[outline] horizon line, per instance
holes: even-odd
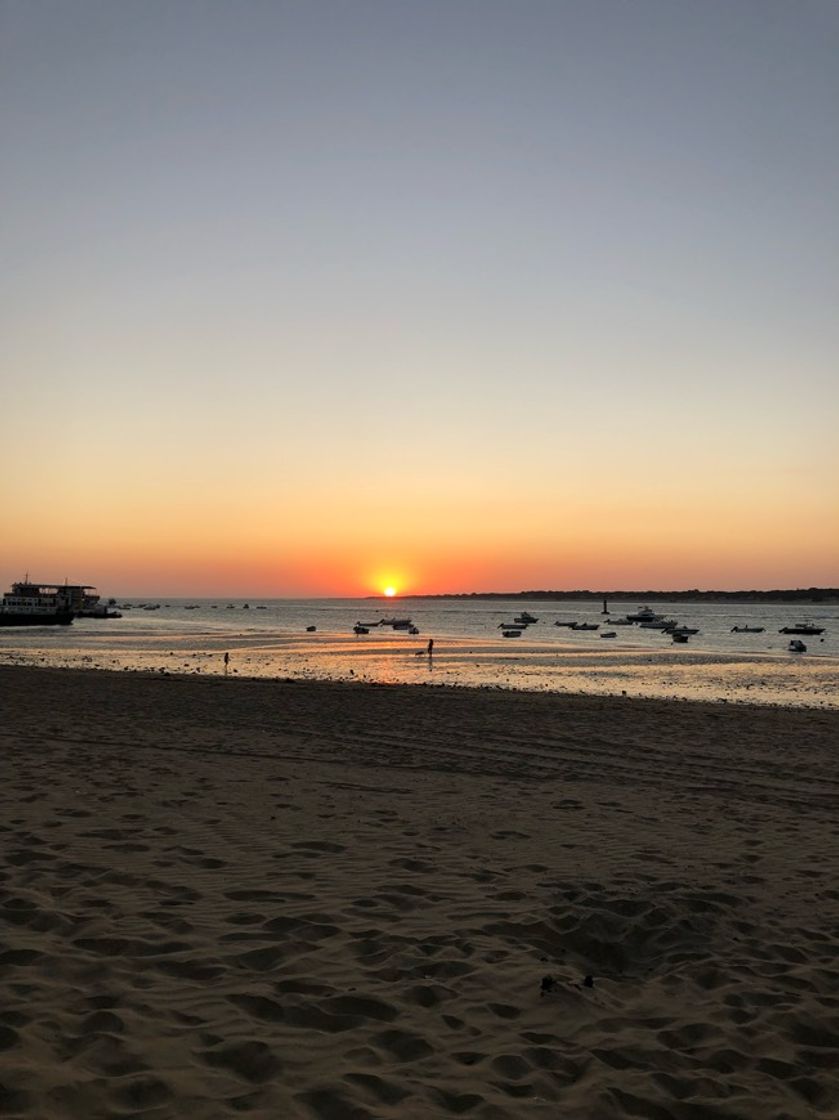
[[[495,591],[490,590],[457,592],[428,592],[398,593],[390,597],[380,593],[356,594],[307,594],[222,593],[191,595],[180,592],[159,592],[119,593],[109,596],[122,599],[157,598],[218,600],[279,599],[289,601],[360,599],[391,602],[397,599],[454,599],[488,597],[503,598],[517,598],[523,596],[545,596],[614,598],[649,595],[699,595],[704,596],[814,594],[839,597],[839,587],[810,586],[804,587],[745,588],[728,589],[714,588],[629,588],[605,590],[579,588],[573,589],[530,589]]]

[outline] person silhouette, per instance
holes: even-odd
[[[434,641],[432,637],[428,642],[427,649],[427,653],[429,658],[431,658],[433,654]]]

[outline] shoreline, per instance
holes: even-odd
[[[516,684],[476,683],[453,681],[418,681],[378,680],[355,676],[277,676],[240,672],[235,667],[228,676],[222,669],[199,674],[166,668],[114,668],[93,665],[43,664],[22,661],[0,663],[0,685],[6,673],[58,674],[62,676],[101,677],[116,679],[171,680],[188,683],[209,683],[226,682],[226,687],[234,687],[238,684],[249,685],[310,687],[327,689],[336,686],[358,689],[387,689],[392,691],[451,692],[517,695],[521,697],[541,696],[571,701],[578,699],[645,705],[723,707],[727,710],[742,709],[745,713],[760,710],[839,714],[839,705],[799,702],[791,704],[759,697],[753,699],[741,697],[733,699],[702,696],[629,694],[625,692],[577,691],[570,688],[526,688]]]
[[[425,646],[390,635],[360,642],[340,633],[262,635],[258,633],[165,635],[127,644],[99,644],[100,632],[90,630],[73,646],[6,647],[0,654],[0,668],[31,667],[81,671],[165,674],[199,678],[224,675],[223,651],[230,651],[230,678],[240,679],[357,682],[537,693],[678,700],[682,702],[729,703],[839,711],[839,656],[814,650],[801,658],[776,650],[754,650],[749,653],[661,647],[594,645],[531,641],[509,646],[494,638],[438,637],[432,662],[425,656]]]

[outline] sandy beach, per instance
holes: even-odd
[[[527,692],[2,667],[0,676],[0,1114],[36,1120],[125,1118],[403,1120],[464,1115],[485,1120],[528,1118],[785,1119],[839,1117],[839,712]]]

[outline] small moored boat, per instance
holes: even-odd
[[[789,652],[802,653],[807,651],[806,645],[798,639],[794,639],[789,642],[788,649]]]
[[[644,606],[640,610],[633,614],[627,614],[626,617],[632,623],[637,622],[642,623],[655,621],[663,617],[659,615],[648,606]]]

